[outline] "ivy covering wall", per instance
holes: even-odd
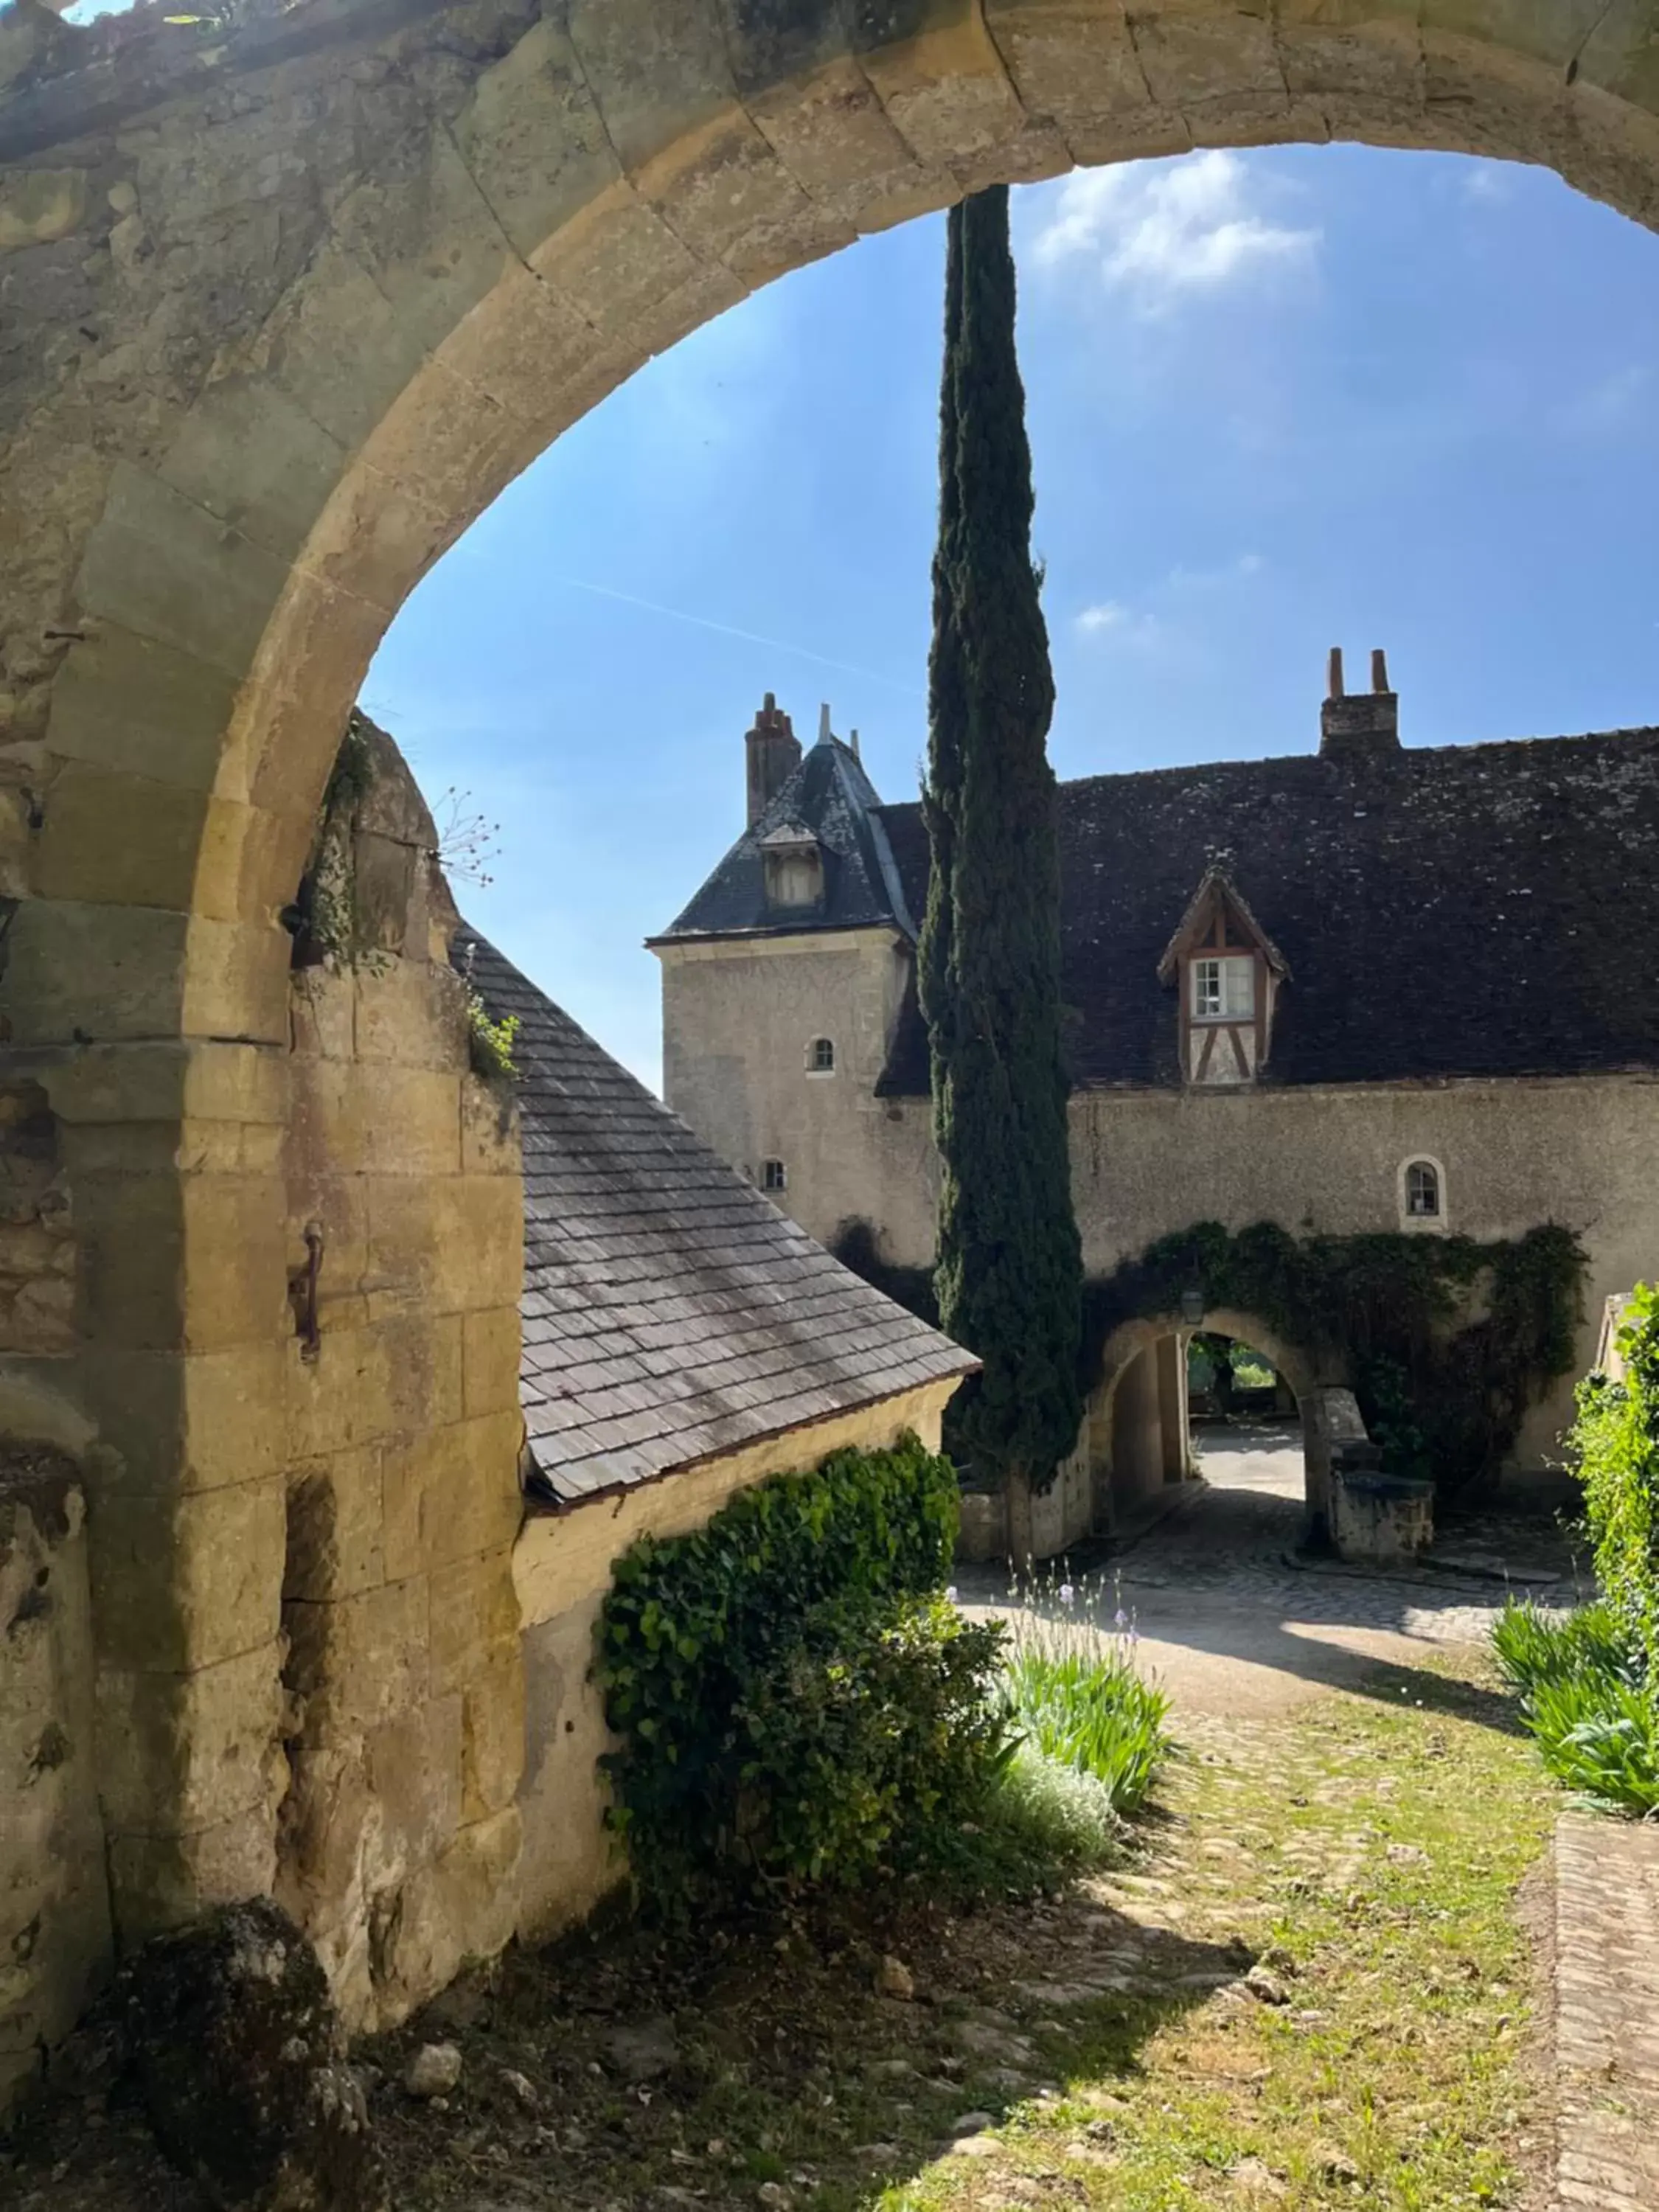
[[[1231,1309],[1253,1315],[1274,1334],[1349,1379],[1389,1471],[1430,1475],[1448,1492],[1496,1473],[1511,1451],[1526,1413],[1572,1365],[1582,1309],[1585,1255],[1571,1231],[1545,1224],[1511,1241],[1389,1233],[1298,1238],[1271,1222],[1234,1232],[1209,1221],[1173,1234],[1084,1288],[1083,1353],[1085,1386],[1098,1382],[1101,1351],[1123,1322],[1180,1312],[1184,1292],[1197,1291],[1206,1310]],[[845,1222],[833,1244],[837,1258],[911,1310],[933,1320],[927,1273],[885,1266],[871,1224]]]

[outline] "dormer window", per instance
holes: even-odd
[[[1288,977],[1288,967],[1219,864],[1206,872],[1158,966],[1159,981],[1178,988],[1177,1011],[1179,1061],[1182,1083],[1194,1087],[1236,1088],[1254,1083],[1267,1060],[1277,989]]]
[[[1255,958],[1249,954],[1195,957],[1190,963],[1192,1019],[1198,1022],[1254,1020],[1255,1007]]]
[[[760,840],[766,902],[769,908],[799,910],[820,905],[823,897],[824,878],[823,849],[817,837],[799,825],[783,824]]]

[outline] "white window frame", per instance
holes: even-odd
[[[1190,961],[1189,1017],[1194,1024],[1207,1025],[1255,1022],[1256,1016],[1256,961],[1254,954],[1216,953],[1194,956]],[[1245,989],[1237,994],[1231,986],[1242,981]],[[1242,1007],[1234,1001],[1241,995],[1246,1002]]]
[[[760,1184],[763,1190],[770,1195],[787,1190],[787,1173],[786,1163],[779,1158],[763,1159],[761,1171]]]
[[[1444,1164],[1437,1157],[1419,1149],[1408,1154],[1400,1164],[1396,1181],[1397,1212],[1401,1231],[1409,1233],[1444,1234],[1449,1228],[1449,1183]],[[1414,1213],[1411,1209],[1411,1175],[1413,1169],[1421,1167],[1430,1169],[1436,1176],[1439,1210],[1434,1214]]]
[[[805,1072],[810,1078],[822,1079],[833,1077],[837,1071],[837,1058],[835,1041],[826,1036],[816,1036],[808,1042],[805,1054]],[[819,1065],[817,1058],[820,1047],[828,1048],[829,1058],[827,1064]]]

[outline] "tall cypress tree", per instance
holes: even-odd
[[[924,804],[933,858],[918,974],[932,1055],[934,1130],[942,1165],[936,1284],[943,1325],[982,1360],[983,1370],[954,1408],[956,1433],[978,1465],[1000,1477],[1008,1502],[1010,1547],[1018,1560],[1030,1553],[1030,1502],[1073,1446],[1083,1410],[1076,1376],[1081,1315],[1081,1259],[1070,1185],[1059,975],[1059,886],[1054,781],[1045,750],[1054,695],[1030,536],[1034,501],[1015,340],[1015,283],[1006,188],[993,188],[951,210],[948,229],[939,531],[934,564],[928,776]]]

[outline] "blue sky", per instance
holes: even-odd
[[[1209,154],[1079,175],[1015,195],[1023,352],[1058,696],[1051,753],[1061,775],[1311,750],[1330,644],[1362,682],[1370,646],[1388,648],[1407,744],[1570,732],[1659,720],[1659,627],[1650,538],[1659,477],[1659,246],[1646,234],[1535,170],[1348,147]],[[400,738],[431,799],[453,787],[500,829],[490,887],[459,886],[468,915],[606,1045],[654,1085],[659,1077],[658,967],[641,940],[671,920],[742,826],[742,733],[769,688],[809,740],[826,699],[888,799],[912,795],[924,745],[943,222],[931,219],[872,240],[774,285],[647,368],[544,454],[420,586],[386,636],[363,702]]]

